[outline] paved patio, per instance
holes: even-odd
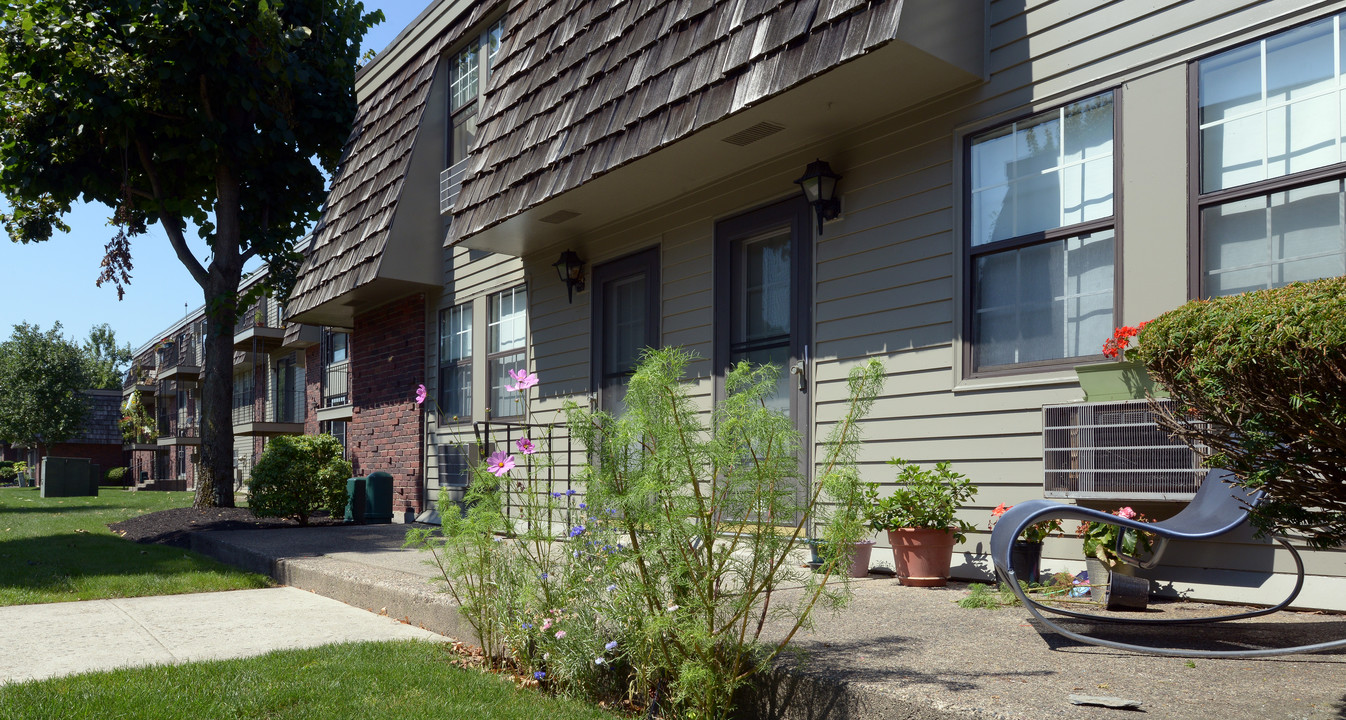
[[[1132,711],[1071,705],[1067,698],[1072,694],[1116,697],[1140,702],[1149,717],[1201,720],[1244,718],[1346,719],[1346,651],[1251,660],[1192,660],[1153,657],[1080,645],[1056,635],[1041,635],[1024,609],[972,610],[955,606],[965,592],[961,582],[942,589],[906,588],[891,578],[875,576],[856,583],[854,601],[837,616],[818,616],[815,630],[798,634],[794,644],[808,656],[799,672],[788,674],[757,701],[758,716],[812,719],[899,718],[992,718],[1012,720],[1119,718]],[[470,637],[447,597],[434,591],[421,552],[400,548],[406,525],[198,533],[193,548],[255,571],[268,572],[278,580],[455,637]],[[1146,632],[1108,629],[1121,639],[1148,639],[1191,648],[1296,644],[1346,636],[1346,617],[1326,614],[1285,613],[1224,625],[1228,630],[1195,627]],[[1159,606],[1157,612],[1176,612],[1176,606]],[[1220,610],[1211,606],[1195,606],[1196,612]],[[778,711],[788,697],[788,711]]]

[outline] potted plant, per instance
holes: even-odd
[[[851,543],[849,574],[850,578],[863,578],[868,577],[872,551],[875,541],[868,539],[863,539]],[[832,544],[822,538],[813,538],[803,541],[810,551],[810,559],[809,566],[816,571],[824,568],[826,564],[837,557]]]
[[[1063,528],[1060,519],[1052,519],[1033,524],[1024,530],[1021,536],[1015,539],[1011,547],[1011,564],[1017,578],[1030,583],[1040,583],[1040,561],[1044,540],[1054,534],[1063,534]],[[992,510],[992,518],[988,528],[993,530],[998,518],[1012,507],[1002,503]]]
[[[895,457],[888,463],[899,467],[897,481],[901,486],[888,497],[878,498],[877,485],[872,483],[867,486],[866,520],[873,529],[886,531],[893,549],[895,567],[901,584],[926,587],[944,586],[948,579],[954,544],[965,540],[964,533],[973,529],[970,524],[955,517],[956,511],[978,491],[967,477],[950,470],[947,462],[938,463],[933,470],[925,470],[916,464]]]
[[[1148,322],[1142,322],[1137,327],[1123,326],[1115,328],[1113,335],[1104,342],[1101,353],[1113,361],[1076,366],[1075,370],[1086,400],[1090,402],[1169,397],[1167,390],[1150,376],[1146,368],[1136,357],[1137,348],[1131,346],[1131,339],[1136,338]]]
[[[1130,576],[1133,572],[1132,566],[1122,563],[1117,553],[1117,538],[1122,529],[1119,525],[1094,522],[1083,522],[1077,527],[1076,534],[1083,539],[1083,547],[1091,589],[1091,597],[1096,602],[1107,604],[1111,608],[1114,604],[1111,596],[1116,595],[1116,575]],[[1152,542],[1147,534],[1139,532],[1127,532],[1122,541],[1122,551],[1133,557],[1145,554],[1151,550]],[[1112,512],[1117,516],[1146,523],[1149,519],[1127,506]],[[1135,583],[1131,583],[1127,586],[1133,595]],[[1147,590],[1148,582],[1137,579]],[[1144,607],[1143,597],[1140,606]]]

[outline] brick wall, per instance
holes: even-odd
[[[389,472],[394,478],[393,510],[396,517],[405,512],[416,514],[424,510],[421,441],[423,434],[423,415],[414,400],[416,385],[424,383],[425,333],[425,295],[417,294],[356,316],[351,337],[351,394],[353,401],[353,415],[348,438],[350,458],[357,476],[379,471]]]
[[[114,467],[125,467],[127,463],[127,455],[120,444],[113,445],[98,443],[71,442],[54,444],[44,448],[46,457],[79,458],[85,458],[100,466],[100,477],[105,477],[107,471]]]

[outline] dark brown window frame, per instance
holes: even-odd
[[[487,403],[487,419],[510,420],[523,418],[527,408],[526,402],[521,404],[524,411],[518,414],[508,415],[497,414],[489,405],[493,400],[491,383],[493,362],[501,358],[519,354],[523,354],[523,362],[526,370],[528,359],[528,336],[530,319],[527,283],[519,283],[487,294],[486,350],[483,377],[486,392],[483,396]],[[491,306],[504,292],[521,290],[525,293],[525,308],[523,346],[520,348],[496,352],[491,352],[490,331]]]
[[[602,339],[604,313],[605,309],[603,287],[604,283],[644,271],[647,279],[646,347],[661,347],[661,304],[662,292],[660,268],[661,260],[661,246],[655,245],[594,266],[592,274],[593,299],[591,309],[591,345],[590,364],[591,386],[598,399],[598,407],[603,407],[603,396],[606,378],[603,369]]]
[[[468,318],[473,319],[474,305],[473,300],[440,309],[437,330],[437,358],[438,362],[436,378],[437,382],[436,395],[439,412],[448,414],[441,416],[441,422],[445,421],[449,424],[471,423],[472,419],[472,394],[476,389],[473,385],[476,377],[470,377],[465,412],[457,414],[448,413],[449,404],[446,400],[447,385],[445,381],[446,371],[465,366],[472,376],[476,375],[473,360],[475,344],[472,340],[475,328],[468,333],[470,346],[466,357],[455,360],[446,361],[443,352],[444,337],[443,333],[445,314],[462,308]]]
[[[1114,256],[1113,319],[1117,323],[1123,303],[1123,179],[1122,164],[1123,131],[1122,124],[1123,93],[1120,85],[1100,89],[1048,107],[1022,113],[1007,119],[965,133],[962,138],[962,232],[959,240],[962,253],[961,271],[964,283],[961,292],[963,304],[961,342],[962,378],[973,379],[1012,377],[1069,369],[1075,366],[1105,359],[1101,352],[1103,337],[1099,341],[1099,353],[1089,355],[977,369],[975,363],[975,343],[974,339],[975,297],[974,267],[977,257],[1018,249],[1109,229],[1114,233]],[[1108,93],[1113,94],[1113,212],[1110,218],[1083,222],[985,244],[974,249],[971,243],[972,143],[977,137],[1019,121],[1087,99]]]
[[[469,34],[469,39],[444,56],[449,76],[445,104],[446,115],[445,140],[445,170],[466,159],[468,148],[462,148],[462,157],[455,163],[454,131],[460,120],[467,120],[476,115],[483,100],[492,67],[489,63],[489,34],[497,23],[501,23],[501,34],[503,40],[505,13],[502,11],[478,25],[474,32]],[[478,51],[476,98],[454,111],[453,106],[452,78],[453,64],[458,56],[475,45]]]
[[[1202,164],[1200,120],[1200,62],[1216,56],[1294,30],[1342,13],[1338,10],[1271,32],[1262,34],[1221,48],[1193,59],[1188,64],[1187,110],[1188,144],[1188,299],[1193,300],[1207,297],[1204,268],[1206,256],[1201,212],[1207,208],[1257,197],[1263,197],[1333,180],[1346,180],[1346,161],[1285,175],[1209,192],[1202,191]]]

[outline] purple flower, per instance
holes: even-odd
[[[587,505],[585,503],[581,502],[579,505],[580,510],[581,509],[587,509]],[[592,517],[591,520],[593,519]]]
[[[550,493],[551,497],[555,498],[559,498],[564,497],[564,494],[560,492],[554,492]]]
[[[498,451],[489,456],[488,461],[488,470],[498,477],[502,477],[516,466],[515,459],[509,454],[503,451]]]
[[[546,677],[546,673],[542,671],[536,671],[532,676],[537,680],[542,680]]]
[[[613,508],[609,508],[605,511],[609,514],[615,516],[617,513],[616,509]]]
[[[543,581],[548,579],[548,574],[544,572],[545,573],[541,573],[540,577]]]
[[[523,622],[525,623],[521,623],[521,628],[525,630],[533,629],[533,625],[529,623]]]
[[[604,646],[606,651],[611,651],[617,648],[618,642],[614,640],[609,642]]]
[[[572,496],[578,493],[573,489],[567,489],[564,493],[568,496]]]
[[[611,584],[613,585],[609,585],[606,589],[608,592],[612,592],[616,590],[618,586],[615,584]]]
[[[538,376],[523,369],[516,370],[510,368],[509,373],[510,377],[515,380],[516,384],[506,386],[507,390],[512,392],[525,390],[538,384]]]
[[[525,437],[526,438],[521,438],[516,442],[516,446],[521,453],[525,455],[530,455],[536,452],[536,446],[531,441],[531,440]]]
[[[573,538],[578,536],[585,531],[585,527],[581,525],[573,527],[570,532],[569,536]]]
[[[427,391],[424,384],[418,384],[415,395],[415,401],[417,405],[422,405],[425,401],[427,397]]]
[[[601,657],[597,657],[594,661],[595,665],[601,666],[605,663],[605,659]]]

